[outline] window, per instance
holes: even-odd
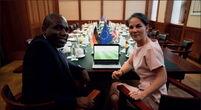
[[[157,12],[158,4],[158,0],[153,0],[152,8],[152,12],[151,19],[152,21],[156,21]]]
[[[178,1],[179,0],[174,0],[172,13],[171,22],[171,23],[176,24],[183,24],[184,23],[184,19],[186,12],[186,6],[187,2],[185,0],[181,1],[180,0]]]

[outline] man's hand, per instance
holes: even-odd
[[[84,108],[87,109],[91,109],[94,105],[94,100],[91,99],[87,97],[78,97],[77,99],[76,97],[78,107]]]

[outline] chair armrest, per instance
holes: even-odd
[[[176,48],[182,47],[182,46],[175,44],[163,44],[163,46],[170,47],[178,47]]]
[[[200,94],[201,93],[196,90],[176,80],[172,78],[168,78],[168,81],[177,87],[181,89],[195,97],[196,98],[194,99],[199,101],[201,96]],[[136,101],[132,99],[131,101],[131,97],[128,96],[130,95],[128,95],[130,91],[123,85],[120,85],[117,87],[120,92],[121,93],[130,101],[128,102],[132,102],[130,103],[142,110],[152,110],[152,109],[146,106],[141,100],[137,101]],[[176,98],[175,97],[173,96],[163,95],[162,93],[162,97]],[[184,98],[188,100],[191,98]],[[169,102],[163,102],[164,103],[171,103]],[[178,99],[180,100],[181,99],[176,97]],[[162,103],[162,100],[161,102],[160,104]],[[162,106],[162,105],[158,105],[161,106]],[[172,100],[171,98],[170,100]],[[182,99],[183,101],[183,98]]]
[[[100,95],[100,90],[98,90],[94,89],[88,96],[89,98],[93,100],[99,93]]]
[[[172,78],[168,78],[168,81],[172,84],[181,89],[195,97],[196,97],[200,98],[201,96],[200,92],[199,92],[196,90],[178,81]]]
[[[119,85],[118,87],[117,85],[118,90],[125,95],[128,100],[129,98],[130,103],[132,101],[134,105],[135,105],[139,108],[143,110],[153,110],[150,108],[146,105],[140,100],[136,100],[138,101],[131,99],[132,98],[128,95],[130,91],[123,85]]]
[[[185,54],[186,52],[186,54],[192,51],[193,50],[184,51],[172,50],[170,51],[174,53],[178,53]]]
[[[99,93],[100,95],[100,90],[98,90],[94,89],[87,97],[88,97],[93,100]],[[77,108],[74,110],[85,110],[82,108]]]
[[[23,69],[23,65],[21,65],[12,72],[16,73],[22,73]]]

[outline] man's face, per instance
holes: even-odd
[[[68,29],[68,25],[66,19],[63,17],[59,17],[55,16],[52,20],[51,23],[48,28],[44,30],[44,32],[46,36],[47,39],[57,48],[63,47],[67,41],[68,36],[68,32],[67,34],[69,27]]]

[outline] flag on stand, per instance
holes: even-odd
[[[100,40],[97,29],[96,28],[95,26],[94,30],[91,41],[91,48],[93,48],[93,45],[96,44],[100,43]]]
[[[112,36],[114,36],[113,40],[116,41],[118,37],[117,34],[116,30],[113,30],[113,32]]]
[[[95,37],[98,44],[101,44],[100,38],[98,32],[98,31],[96,27],[94,29],[94,33],[93,33]]]
[[[101,21],[105,21],[104,17],[102,15],[101,20]]]
[[[101,35],[100,36],[101,44],[109,44],[113,39],[113,38],[110,34],[109,30],[105,22]]]

